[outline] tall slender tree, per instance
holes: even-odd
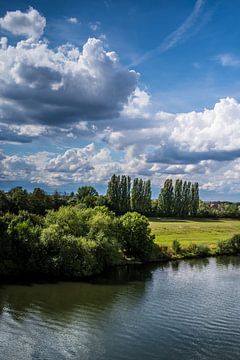
[[[111,178],[108,184],[107,196],[109,202],[110,208],[118,214],[122,214],[130,210],[130,193],[131,181],[130,177],[124,175],[120,176],[116,176],[115,173]]]
[[[163,215],[164,216],[172,216],[174,207],[174,192],[173,183],[172,179],[167,179],[164,184],[159,196],[159,213]]]
[[[183,186],[182,181],[181,179],[177,179],[175,183],[174,190],[174,205],[173,214],[178,217],[181,216],[183,204]]]
[[[131,192],[131,210],[134,211],[138,211],[138,181],[139,181],[138,178],[134,178]]]
[[[196,181],[191,187],[191,211],[190,215],[192,216],[196,216],[198,211],[199,205],[199,185]]]
[[[144,212],[142,212],[146,215],[150,215],[151,213],[151,198],[152,194],[151,187],[151,182],[150,180],[146,180],[144,183]]]

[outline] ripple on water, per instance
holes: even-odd
[[[6,286],[0,289],[0,299],[3,306],[0,321],[0,359],[8,360],[49,359],[77,359],[122,360],[135,359],[188,360],[193,359],[234,360],[239,358],[240,348],[240,292],[239,271],[240,259],[235,258],[232,264],[224,267],[224,259],[218,264],[214,258],[206,262],[197,261],[186,261],[180,262],[177,269],[170,266],[163,268],[142,267],[134,271],[134,281],[116,281],[111,278],[111,283],[102,281],[91,284],[83,283],[63,283],[48,285],[35,285],[30,287]],[[130,268],[126,277],[131,278]],[[138,282],[137,271],[140,272]]]

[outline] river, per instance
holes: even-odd
[[[191,260],[147,266],[136,266],[117,268],[107,274],[94,278],[87,282],[64,282],[48,284],[0,285],[0,358],[5,360],[52,359],[110,360],[119,359],[126,360],[130,359],[139,360],[154,359],[163,360],[214,359],[223,360],[240,358],[240,257],[221,257],[198,260]]]

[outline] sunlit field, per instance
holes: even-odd
[[[215,248],[218,241],[228,239],[233,235],[240,232],[240,220],[225,219],[215,220],[206,219],[192,220],[164,219],[150,219],[150,223],[153,234],[157,237],[155,239],[156,243],[163,245],[171,245],[172,241],[176,239],[180,241],[183,246],[187,246],[191,243],[204,243],[212,248]]]

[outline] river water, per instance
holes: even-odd
[[[102,275],[88,282],[63,282],[52,284],[0,285],[0,359],[8,360],[49,359],[78,359],[85,360],[144,359],[175,360],[202,359],[235,360],[240,359],[240,257],[220,257],[207,259],[175,262],[161,265],[137,266],[113,269],[110,274]]]

